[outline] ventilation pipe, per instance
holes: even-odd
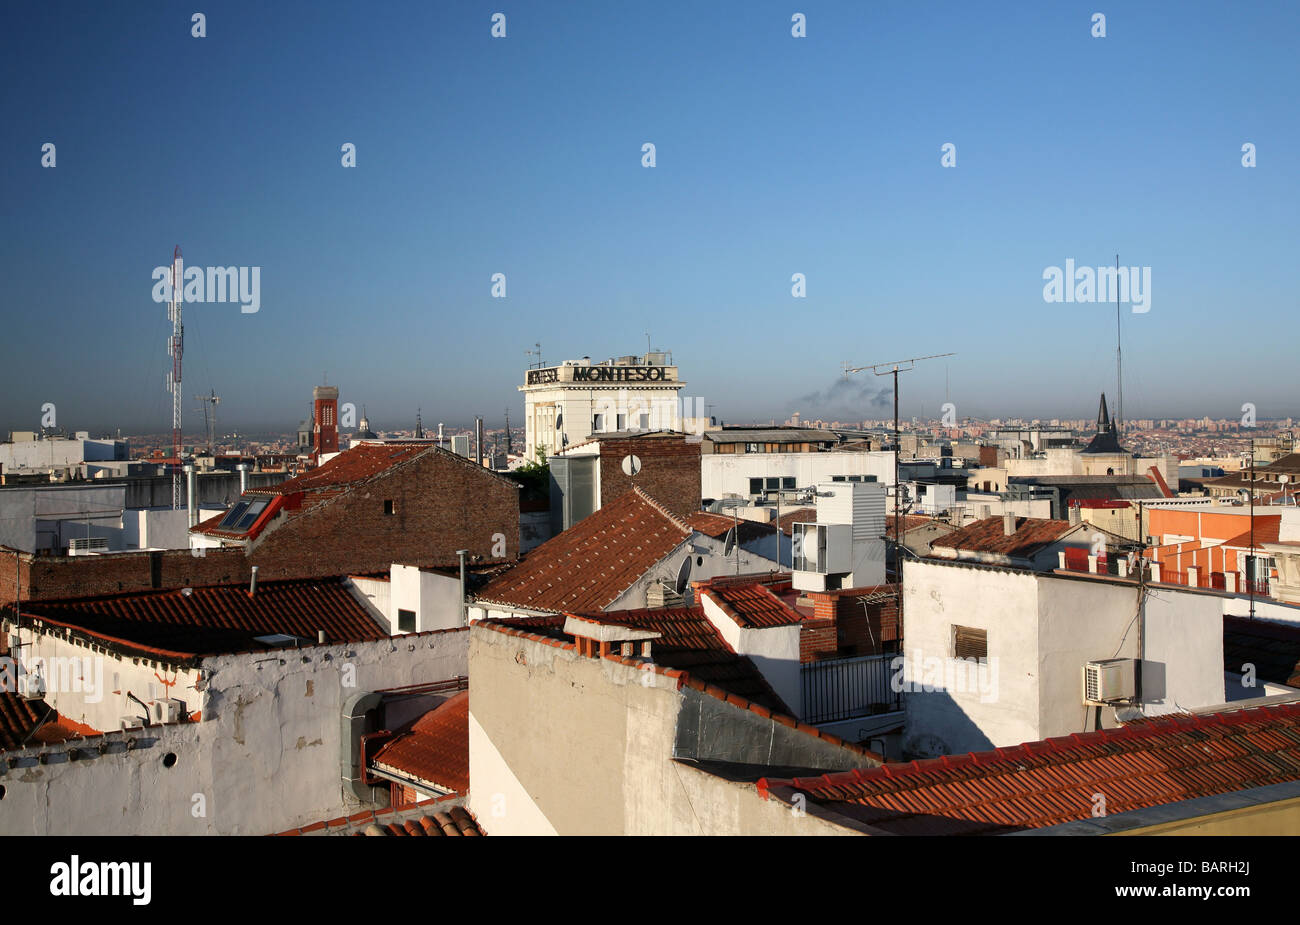
[[[484,439],[483,420],[480,415],[475,422],[475,458],[478,465],[482,466],[484,463]]]
[[[198,524],[198,510],[196,494],[197,476],[193,464],[187,464],[183,468],[186,477],[187,493],[188,523],[191,528]]]
[[[255,595],[257,584],[258,566],[254,565],[251,568],[249,592],[249,596],[252,597]]]
[[[248,475],[250,466],[242,463],[237,466],[237,470],[239,474],[239,490],[241,497],[248,489]]]
[[[324,630],[318,630],[318,644],[323,645],[326,643],[326,634]]]

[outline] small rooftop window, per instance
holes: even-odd
[[[292,635],[276,633],[254,637],[254,641],[258,642],[269,647],[291,647],[296,645],[302,641],[297,637]]]

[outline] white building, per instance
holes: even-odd
[[[892,486],[894,469],[893,454],[889,452],[833,452],[800,452],[705,454],[701,456],[701,494],[703,498],[715,500],[731,497],[754,499],[762,497],[767,492],[774,502],[777,490],[792,491],[810,489],[820,483],[844,481],[875,482]]]
[[[525,384],[518,389],[525,394],[526,458],[536,460],[539,447],[548,455],[601,433],[680,429],[683,414],[678,404],[678,393],[684,385],[668,354],[652,352],[639,357],[629,355],[593,363],[589,356],[560,365],[527,370]]]
[[[1133,580],[1075,575],[928,559],[904,563],[905,652],[896,666],[907,718],[904,748],[915,756],[950,754],[1007,746],[1118,725],[1117,708],[1150,716],[1221,704],[1225,699],[1222,595],[1164,585],[1146,597],[1143,622],[1136,621],[1138,584]],[[1087,662],[1116,658],[1137,659],[1142,652],[1136,696],[1129,705],[1085,705],[1083,675]]]

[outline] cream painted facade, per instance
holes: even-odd
[[[679,378],[677,366],[665,364],[666,353],[648,353],[643,356],[625,356],[594,363],[587,357],[554,366],[527,370],[524,385],[518,387],[525,399],[526,458],[536,462],[539,446],[549,456],[597,435],[622,431],[682,430],[684,419],[699,418],[704,410],[679,406],[678,393],[687,384]]]

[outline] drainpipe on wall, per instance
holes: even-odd
[[[460,626],[467,626],[466,578],[466,556],[469,550],[461,549],[456,552],[459,562],[460,586]]]

